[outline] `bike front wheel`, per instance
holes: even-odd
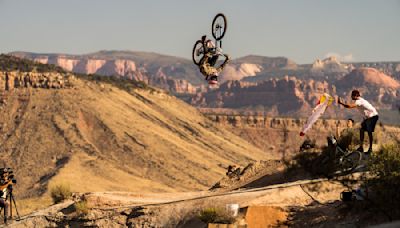
[[[344,156],[343,157],[341,161],[341,168],[343,173],[349,173],[356,169],[358,165],[359,165],[362,158],[362,156],[361,152],[357,151],[354,151]]]
[[[218,13],[214,18],[212,24],[212,34],[214,38],[218,41],[221,40],[224,36],[226,32],[227,28],[227,20],[225,15],[221,13]]]
[[[202,58],[203,58],[204,54],[204,49],[203,42],[201,40],[197,40],[195,44],[192,51],[192,56],[193,62],[197,65],[199,65]]]

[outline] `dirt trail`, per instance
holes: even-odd
[[[284,183],[255,188],[240,189],[229,191],[208,191],[164,193],[116,192],[92,192],[80,194],[75,194],[74,199],[48,208],[23,217],[21,221],[13,222],[9,227],[30,227],[35,226],[39,227],[60,226],[80,227],[85,226],[110,227],[206,227],[197,217],[200,211],[209,208],[224,208],[228,204],[239,204],[241,209],[237,221],[246,222],[252,225],[262,223],[262,227],[268,226],[313,227],[324,227],[349,226],[363,227],[387,222],[383,216],[366,210],[364,201],[357,201],[350,203],[345,203],[340,200],[340,192],[350,190],[337,179],[331,180],[323,178],[317,179],[305,179]],[[74,205],[82,201],[86,202],[87,214],[80,216],[77,212]],[[357,180],[363,173],[356,173],[341,178]]]
[[[117,224],[120,219],[121,214],[127,214],[125,220],[137,224],[143,224],[147,221],[151,221],[159,227],[167,226],[173,223],[176,225],[186,219],[188,215],[203,208],[212,207],[223,207],[229,203],[238,203],[241,208],[252,206],[273,206],[279,208],[283,211],[288,211],[288,208],[294,206],[305,206],[314,202],[323,203],[329,203],[337,200],[339,195],[345,188],[336,182],[329,181],[325,179],[318,179],[314,180],[305,180],[253,189],[239,190],[228,192],[211,192],[207,191],[197,192],[173,193],[159,193],[145,194],[125,192],[104,192],[86,193],[77,198],[85,199],[90,210],[88,215],[92,223],[102,227],[106,226],[102,219],[107,217],[107,220]],[[60,219],[69,224],[80,220],[68,212],[68,208],[72,208],[73,202],[67,202],[62,205],[37,212],[33,214],[23,217],[21,221],[13,223],[10,227],[23,227],[29,224],[39,224],[43,225],[56,224],[61,224]],[[133,213],[137,213],[140,208],[140,216],[127,216]],[[81,222],[87,225],[88,221],[81,221]]]

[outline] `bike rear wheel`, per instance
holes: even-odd
[[[226,32],[227,28],[227,20],[225,15],[221,13],[218,13],[214,18],[212,24],[212,34],[214,38],[218,41],[221,40],[224,36]]]
[[[349,173],[355,170],[360,163],[361,159],[362,161],[362,156],[361,152],[358,151],[354,151],[350,153],[345,155],[342,159],[341,162],[341,168],[343,173]]]
[[[197,65],[199,65],[202,58],[203,58],[204,54],[204,50],[203,42],[201,40],[197,40],[195,44],[192,51],[192,56],[193,62]]]

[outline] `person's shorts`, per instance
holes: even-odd
[[[372,117],[371,117],[364,120],[361,124],[361,129],[363,129],[365,131],[370,132],[374,132],[375,127],[377,122],[379,118],[379,116],[377,115]]]

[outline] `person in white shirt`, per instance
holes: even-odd
[[[353,90],[351,94],[351,96],[352,100],[356,100],[354,104],[347,104],[342,102],[341,98],[338,99],[338,103],[342,105],[346,108],[356,108],[363,114],[364,118],[364,119],[361,125],[360,134],[360,146],[358,149],[359,151],[364,152],[363,150],[364,132],[366,131],[368,132],[369,140],[369,148],[367,152],[366,153],[368,154],[372,152],[373,134],[376,124],[379,118],[377,110],[367,101],[361,97],[360,92],[357,90]]]

